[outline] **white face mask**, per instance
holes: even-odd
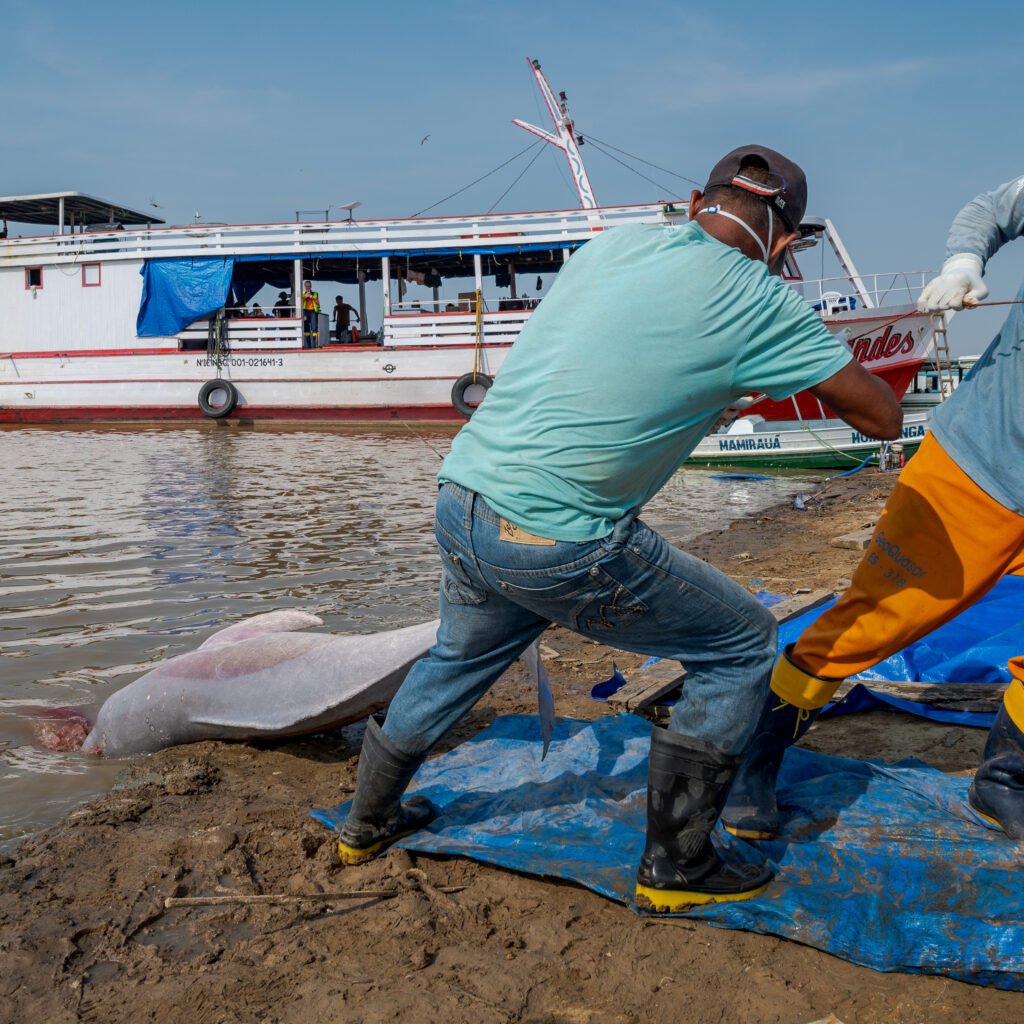
[[[717,205],[705,207],[697,212],[701,214],[717,215],[725,217],[742,226],[754,240],[761,252],[763,261],[768,265],[770,252],[773,240],[774,218],[771,207],[767,206],[769,221],[767,245],[755,231],[740,217],[724,209]]]

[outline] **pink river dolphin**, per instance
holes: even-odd
[[[259,615],[228,627],[208,638],[197,650],[172,658],[110,696],[101,706],[96,721],[82,744],[83,751],[115,758],[152,752],[168,746],[208,739],[284,738],[328,730],[365,717],[389,703],[413,663],[426,654],[435,641],[438,620],[391,631],[364,635],[336,635],[302,631],[323,624],[319,617],[290,609]],[[42,740],[56,750],[78,746],[85,729],[80,718],[49,730]]]

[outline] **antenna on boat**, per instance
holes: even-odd
[[[361,200],[342,204],[333,204],[329,207],[327,212],[329,213],[331,209],[337,209],[343,211],[347,211],[348,216],[344,223],[353,222],[353,211],[362,205]]]
[[[576,134],[569,110],[565,92],[559,92],[557,101],[542,71],[538,60],[526,57],[555,126],[555,135],[519,119],[513,119],[513,123],[562,150],[568,162],[582,209],[596,209],[598,204],[579,149],[584,137]]]

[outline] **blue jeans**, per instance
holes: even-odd
[[[437,499],[435,532],[441,556],[440,624],[434,648],[412,668],[390,706],[383,730],[388,739],[409,754],[426,753],[488,690],[499,677],[552,622],[610,646],[683,662],[687,671],[681,698],[672,711],[670,730],[707,741],[728,754],[741,754],[752,736],[763,707],[776,650],[776,625],[773,616],[742,588],[703,561],[675,549],[631,513],[618,522],[609,536],[597,541],[528,545],[511,543],[500,538],[498,515],[479,495],[448,482]]]

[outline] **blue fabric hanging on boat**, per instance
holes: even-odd
[[[142,337],[162,337],[175,335],[196,320],[211,313],[225,305],[231,284],[234,265],[233,257],[148,258],[140,271],[143,277],[143,289],[137,321],[137,336]]]
[[[880,971],[945,975],[965,982],[1024,990],[1024,888],[1020,884],[1020,847],[974,814],[964,800],[971,779],[951,777],[914,761],[893,765],[828,756],[794,748],[787,752],[779,783],[782,830],[778,840],[750,844],[718,830],[716,838],[738,861],[770,860],[778,876],[762,895],[747,901],[695,908],[684,915],[717,926],[779,935]],[[471,740],[423,765],[410,789],[433,800],[440,813],[429,828],[406,837],[397,845],[429,853],[461,855],[521,872],[570,880],[632,907],[636,868],[644,842],[649,724],[636,716],[620,715],[591,722],[557,719],[551,749],[543,763],[535,715],[503,716]],[[310,813],[333,829],[344,820],[349,804]]]

